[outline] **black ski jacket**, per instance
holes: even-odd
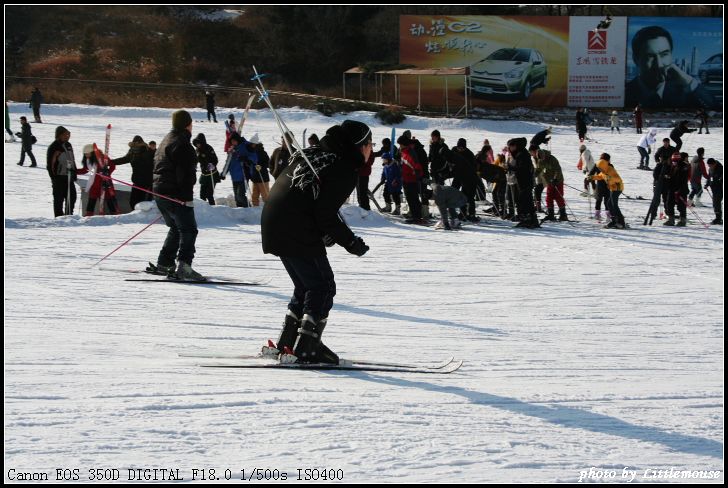
[[[158,193],[186,202],[193,200],[193,188],[196,182],[196,172],[197,158],[195,149],[190,142],[191,133],[184,129],[174,129],[167,134],[158,146],[155,156],[154,163],[153,190]]]
[[[303,158],[298,155],[281,173],[272,187],[261,217],[262,246],[264,253],[292,257],[316,257],[326,255],[326,249],[322,239],[326,235],[330,236],[336,244],[346,247],[354,240],[354,234],[341,219],[338,213],[339,209],[355,188],[358,178],[357,170],[364,165],[364,159],[360,151],[348,139],[339,125],[329,128],[319,146],[305,149],[310,160],[335,156],[334,162],[319,174],[320,180],[320,193],[316,199],[311,188],[303,190],[298,186],[292,186],[292,176],[298,166],[307,164]]]

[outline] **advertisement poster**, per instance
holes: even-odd
[[[628,24],[626,77],[625,90],[625,107],[630,108],[639,103],[646,109],[698,108],[703,107],[722,111],[723,68],[722,58],[723,32],[723,21],[719,18],[681,17],[630,17]]]
[[[568,107],[624,107],[624,83],[627,24],[627,17],[614,17],[608,28],[602,29],[596,28],[605,17],[570,17],[569,54]]]
[[[472,107],[515,106],[565,106],[567,102],[569,17],[518,16],[400,16],[400,63],[422,68],[441,67],[470,67]],[[439,77],[421,77],[421,93],[424,106],[443,107],[445,81]],[[450,106],[464,103],[464,77],[452,77],[448,81]],[[401,81],[402,103],[416,105],[417,89],[417,77],[404,77]]]

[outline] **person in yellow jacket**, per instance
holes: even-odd
[[[614,228],[623,229],[627,227],[623,216],[619,208],[618,200],[624,188],[623,180],[610,161],[611,157],[608,153],[601,153],[600,159],[596,165],[596,173],[588,178],[591,180],[603,180],[607,185],[610,192],[609,198],[606,203],[611,216],[611,220],[604,228]]]

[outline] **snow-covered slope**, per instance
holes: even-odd
[[[177,354],[204,351],[250,354],[278,333],[293,286],[278,259],[260,251],[259,209],[240,209],[196,203],[200,230],[194,267],[206,274],[239,280],[271,280],[266,286],[251,288],[124,282],[157,255],[167,229],[157,223],[95,269],[94,263],[159,216],[155,209],[121,216],[52,218],[52,202],[44,155],[57,124],[69,128],[77,154],[85,143],[103,143],[105,124],[113,124],[111,156],[122,156],[134,134],[159,142],[170,127],[170,110],[69,105],[43,106],[44,124],[32,124],[40,168],[16,167],[20,144],[5,144],[5,320],[4,333],[5,481],[12,479],[9,469],[56,474],[55,468],[78,468],[84,481],[90,468],[117,468],[126,480],[129,468],[175,468],[189,482],[195,469],[215,469],[215,476],[247,477],[257,468],[276,470],[294,481],[304,468],[340,469],[348,482],[573,482],[592,467],[622,475],[623,467],[638,471],[636,480],[650,480],[648,470],[718,470],[723,481],[724,250],[722,227],[703,228],[693,215],[687,229],[640,226],[650,200],[621,200],[631,231],[607,231],[587,219],[588,202],[567,188],[566,199],[580,223],[546,225],[540,230],[521,230],[488,218],[482,226],[451,233],[397,224],[352,206],[342,211],[349,224],[372,248],[362,259],[334,247],[329,254],[337,279],[337,293],[325,342],[342,356],[415,362],[439,360],[453,354],[466,362],[459,372],[444,376],[380,373],[208,370]],[[451,145],[464,136],[475,151],[486,137],[499,149],[511,136],[531,136],[544,126],[530,122],[410,118],[402,125],[425,142],[436,127]],[[638,136],[626,128],[620,136],[601,129],[591,131],[593,153],[610,152],[630,196],[651,196],[651,173],[636,170]],[[569,185],[581,188],[576,134],[571,126],[555,126],[552,149],[561,162]],[[344,119],[297,109],[280,110],[295,134],[318,132]],[[252,110],[245,133],[257,132],[270,153],[280,136],[268,110]],[[703,145],[707,156],[723,160],[723,129],[715,128],[710,135],[690,135],[684,147],[691,153]],[[221,155],[225,126],[203,122],[194,124]],[[346,116],[371,124],[377,142],[391,133],[364,112]],[[10,104],[12,128],[18,130],[17,118],[28,110],[24,104]],[[229,179],[216,189],[217,196],[233,193]],[[121,165],[115,175],[128,181],[131,169]],[[696,210],[703,220],[713,219],[710,207]],[[380,162],[376,161],[371,186],[378,182]],[[193,120],[202,121],[205,110],[193,109]]]

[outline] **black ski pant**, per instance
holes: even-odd
[[[498,215],[502,217],[506,215],[506,191],[507,185],[504,183],[496,183],[493,192],[493,203],[498,213]]]
[[[37,165],[35,157],[32,152],[32,145],[28,144],[24,144],[21,146],[20,165],[24,164],[26,154],[27,154],[31,161],[31,166],[35,166]]]
[[[51,176],[53,196],[54,217],[65,215],[72,215],[77,196],[75,186],[72,181],[70,188],[70,195],[69,192],[68,177],[65,175]]]
[[[118,208],[116,198],[112,197],[113,198],[103,198],[109,215],[114,215],[118,213]],[[92,198],[88,198],[86,209],[86,213],[93,214],[95,211],[95,209],[98,199]],[[103,208],[100,208],[101,212],[103,213]]]
[[[401,190],[396,193],[392,193],[387,189],[385,184],[383,192],[383,197],[386,204],[391,204],[393,201],[397,206],[401,205]]]
[[[608,202],[609,196],[609,191],[606,183],[602,181],[597,181],[596,186],[595,210],[599,211],[601,210],[602,202],[604,201],[606,210],[609,210],[609,206]]]
[[[680,136],[674,137],[674,139],[671,135],[670,139],[675,142],[676,146],[674,151],[679,152],[681,148],[683,143]]]
[[[279,256],[294,285],[294,291],[290,301],[288,307],[297,317],[301,317],[305,314],[311,315],[316,321],[327,318],[333,305],[333,299],[336,293],[335,277],[326,255],[307,257]]]
[[[146,192],[141,189],[136,188],[132,188],[129,201],[129,204],[132,209],[134,209],[137,203],[144,201],[152,201],[153,197],[150,193]],[[151,191],[152,189],[151,187],[145,188]]]
[[[653,197],[648,211],[648,215],[651,215],[653,219],[657,216],[657,211],[659,207],[661,199],[662,199],[663,195],[662,189],[662,185],[658,184],[653,185]]]
[[[40,106],[38,105],[33,105],[32,107],[35,120],[35,122],[42,123],[41,121],[40,112]]]
[[[697,196],[699,198],[701,197],[703,192],[703,188],[701,182],[699,181],[696,183],[691,182],[691,191],[688,197],[691,200]]]
[[[236,202],[237,207],[249,207],[247,196],[247,192],[246,188],[245,181],[241,181],[237,182],[233,181],[233,185],[234,195]]]
[[[475,200],[475,196],[477,185],[475,182],[468,182],[462,184],[462,191],[465,196],[467,200],[467,204],[461,208],[462,214],[473,218],[476,214]]]
[[[720,219],[722,218],[722,211],[723,189],[721,185],[715,185],[711,184],[710,187],[712,191],[713,208],[715,213],[716,217]]]
[[[357,190],[357,198],[359,207],[366,210],[370,210],[368,191],[369,191],[369,176],[359,176],[358,178],[356,192]]]
[[[411,218],[416,219],[420,219],[422,216],[422,208],[419,193],[419,182],[415,182],[411,183],[403,183],[405,196],[408,205]]]
[[[708,133],[709,135],[709,129],[707,120],[701,120],[699,127],[699,129],[698,134],[702,134],[702,131],[704,127],[707,135]]]
[[[213,181],[211,175],[203,175],[202,180],[200,184],[200,199],[207,201],[211,205],[215,205],[214,194],[214,186]]]
[[[520,188],[518,210],[522,220],[527,220],[530,218],[534,218],[535,214],[535,210],[533,198],[533,185],[519,185]]]
[[[166,239],[161,250],[157,261],[159,265],[168,266],[174,265],[176,259],[191,265],[196,251],[195,244],[198,231],[195,217],[194,208],[158,197],[154,197],[155,201],[169,229]]]
[[[534,196],[535,202],[539,203],[540,205],[541,201],[542,195],[544,189],[544,185],[540,183],[539,183],[534,186]]]
[[[665,205],[665,213],[670,217],[675,217],[675,207],[676,205],[681,219],[682,218],[686,218],[686,198],[688,193],[687,188],[675,190],[670,189],[667,193],[667,197]]]
[[[212,117],[214,122],[217,122],[215,113],[214,108],[207,107],[207,113],[208,123]]]
[[[517,185],[513,184],[507,184],[506,195],[506,202],[508,207],[507,211],[507,215],[509,218],[515,216],[517,213],[517,201],[518,189]]]
[[[617,222],[623,225],[625,224],[624,217],[619,207],[619,198],[623,191],[610,191],[609,198],[609,203],[608,207],[611,214],[611,218]]]

